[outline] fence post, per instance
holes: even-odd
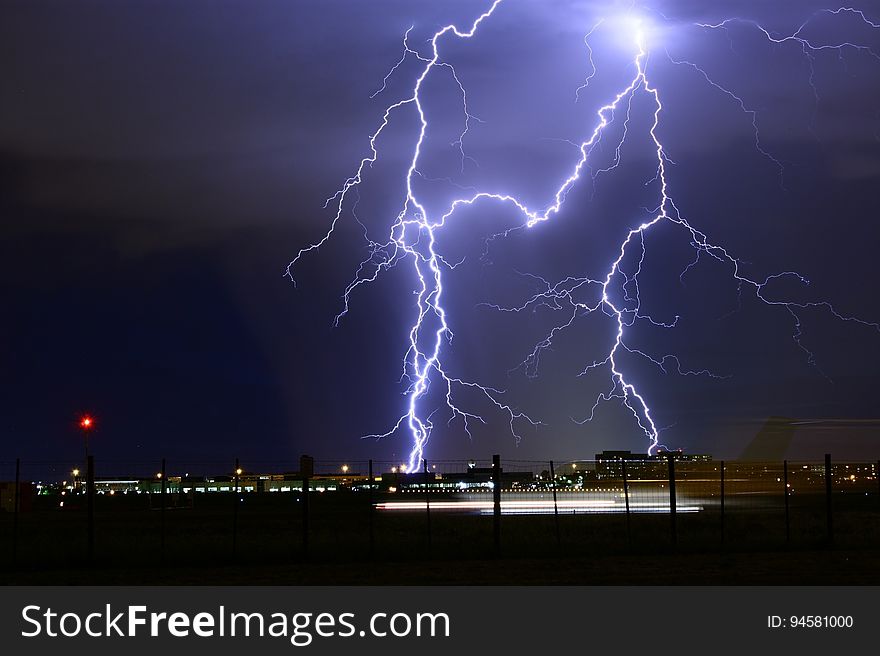
[[[720,463],[720,501],[721,523],[721,543],[723,546],[725,539],[725,461],[721,460]]]
[[[783,474],[784,496],[785,520],[785,529],[786,543],[790,543],[790,518],[788,474],[787,460],[783,460]]]
[[[561,537],[559,519],[557,497],[557,488],[554,465],[554,462],[550,459],[549,464],[550,475],[552,483],[552,489],[554,512],[555,526],[557,545],[561,547]]]
[[[826,508],[827,538],[829,546],[833,544],[833,523],[832,500],[832,471],[831,454],[825,454],[825,475],[826,497]]]
[[[671,541],[673,546],[677,545],[676,507],[675,468],[673,454],[667,455],[668,463],[669,502],[670,508],[671,534]]]
[[[373,467],[373,461],[371,458],[368,463],[369,485],[368,491],[369,509],[369,551],[371,558],[374,554],[374,514],[375,510],[374,505],[374,495],[373,488],[374,484]]]
[[[18,533],[18,524],[20,508],[20,459],[17,457],[15,469],[15,485],[13,501],[13,539],[12,562],[15,566],[17,559]]]
[[[426,517],[428,552],[430,556],[432,545],[431,520],[430,509],[430,492],[428,483],[429,479],[428,472],[428,464],[426,459],[423,459],[423,472],[425,488]]]
[[[309,474],[303,471],[302,476],[302,537],[303,557],[307,559],[309,551]]]
[[[165,555],[166,527],[166,492],[167,484],[166,459],[162,457],[160,477],[161,487],[161,520],[160,559],[164,561]]]
[[[494,547],[496,556],[500,556],[501,550],[501,475],[500,454],[493,454],[492,478],[493,482],[493,525]]]
[[[240,470],[238,457],[237,459],[236,457],[234,465],[234,494],[233,517],[232,553],[234,559],[237,553],[237,542],[238,520],[239,490],[239,474]]]
[[[94,561],[94,517],[95,483],[94,456],[88,454],[87,459],[87,557],[90,564]]]
[[[631,521],[630,508],[629,489],[629,485],[625,459],[621,459],[622,469],[623,484],[625,503],[626,519],[627,537],[628,543],[631,543]]]

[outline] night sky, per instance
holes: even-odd
[[[444,23],[469,24],[487,1],[88,1],[9,0],[0,11],[0,214],[3,218],[0,458],[67,460],[82,453],[75,422],[83,411],[98,418],[93,450],[105,459],[291,460],[304,452],[326,459],[403,459],[411,443],[405,432],[378,443],[358,438],[390,429],[405,409],[400,366],[414,310],[412,266],[405,262],[355,293],[348,316],[334,329],[342,292],[367,252],[349,202],[334,239],[298,264],[295,285],[282,274],[297,250],[322,237],[333,214],[322,203],[354,172],[387,105],[404,97],[418,70],[410,58],[376,99],[370,97],[401,53],[401,36],[410,25],[419,48]],[[670,192],[690,222],[742,259],[753,278],[794,269],[812,280],[808,287],[782,282],[772,293],[802,301],[831,300],[840,313],[880,322],[877,261],[880,148],[880,61],[865,50],[826,51],[815,55],[812,92],[808,61],[796,44],[772,45],[746,24],[726,32],[701,30],[691,24],[745,15],[790,34],[822,3],[650,2],[644,13],[663,26],[651,34],[649,74],[665,105],[658,130],[670,157]],[[464,264],[447,274],[447,307],[456,339],[443,357],[451,373],[508,391],[507,399],[547,425],[523,431],[517,447],[502,417],[476,399],[463,402],[488,420],[469,440],[458,424],[438,420],[427,457],[586,458],[605,447],[644,450],[647,441],[618,402],[604,404],[591,424],[578,425],[609,381],[606,372],[576,375],[607,349],[611,323],[595,315],[577,323],[544,354],[535,380],[515,368],[559,318],[547,309],[510,317],[480,304],[519,304],[538,290],[527,272],[553,279],[604,273],[623,236],[655,201],[646,106],[636,101],[621,167],[573,188],[562,213],[544,225],[489,242],[484,239],[519,222],[509,208],[488,204],[461,212],[438,240],[446,259]],[[785,309],[763,306],[745,289],[740,304],[729,269],[705,259],[679,279],[694,254],[682,232],[666,226],[648,239],[641,289],[643,308],[661,321],[681,317],[674,331],[636,325],[630,342],[655,354],[675,352],[687,369],[709,369],[730,378],[678,377],[637,359],[627,360],[669,447],[736,457],[768,417],[847,420],[797,433],[789,457],[877,458],[880,333],[872,327],[835,320],[821,309],[801,312],[802,343],[815,354],[815,366],[793,340],[794,322]],[[602,14],[619,13],[626,3],[507,0],[471,42],[448,41],[443,54],[455,65],[474,115],[463,172],[455,141],[464,114],[451,76],[438,72],[426,87],[433,129],[424,162],[423,191],[432,209],[443,208],[465,185],[515,192],[536,207],[546,204],[579,155],[576,147],[595,127],[596,110],[631,79],[631,42],[604,31],[592,43],[599,72],[575,103],[575,91],[590,70],[582,37]],[[373,235],[387,229],[403,201],[403,175],[416,129],[414,113],[403,111],[379,145],[380,159],[363,184],[356,212]],[[816,43],[856,40],[880,50],[880,32],[846,16],[817,18],[807,32]],[[755,148],[750,116],[691,69],[668,58],[694,61],[756,111],[762,146],[785,165],[783,173]],[[596,156],[607,165],[615,142],[610,138]]]

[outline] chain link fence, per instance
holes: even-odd
[[[4,566],[22,568],[73,567],[88,562],[134,568],[170,563],[178,565],[306,559],[325,560],[446,560],[492,556],[528,557],[631,551],[815,548],[834,545],[849,548],[880,547],[880,464],[860,462],[755,462],[693,461],[675,458],[550,461],[504,460],[495,465],[492,459],[427,461],[410,473],[404,463],[385,461],[314,460],[305,456],[297,462],[191,461],[94,461],[91,476],[87,464],[46,461],[0,461],[0,547]]]

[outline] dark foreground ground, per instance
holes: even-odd
[[[289,564],[168,567],[151,567],[134,569],[101,567],[58,570],[37,570],[13,573],[5,579],[9,585],[344,585],[720,585],[832,585],[880,584],[880,551],[831,551],[713,553],[672,553],[661,555],[636,554],[585,556],[576,558],[504,559],[420,562],[366,562],[352,563],[322,562]]]
[[[301,502],[295,495],[253,495],[237,503],[232,495],[200,497],[194,507],[159,510],[146,498],[100,499],[96,509],[92,563],[88,561],[87,518],[83,508],[42,503],[20,516],[16,527],[8,513],[0,513],[0,581],[9,584],[162,584],[203,585],[439,584],[472,585],[495,584],[880,584],[880,504],[875,496],[835,497],[832,547],[828,541],[827,507],[823,496],[800,497],[791,506],[787,520],[784,506],[758,498],[732,505],[723,517],[717,508],[678,516],[674,541],[670,514],[598,515],[502,516],[501,521],[501,557],[495,555],[493,517],[455,513],[371,512],[365,496],[339,494],[314,496],[306,523]]]

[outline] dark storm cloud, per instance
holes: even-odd
[[[103,453],[126,458],[209,454],[292,458],[300,453],[397,457],[408,450],[404,436],[378,445],[356,437],[387,428],[401,408],[400,359],[412,313],[410,268],[405,264],[358,294],[341,329],[330,329],[341,291],[365,254],[347,207],[339,238],[303,263],[297,291],[280,274],[297,249],[320,236],[330,217],[321,204],[355,168],[387,102],[405,92],[416,68],[404,66],[381,97],[369,99],[400,54],[402,32],[414,24],[412,43],[422,47],[439,24],[472,20],[486,2],[293,2],[65,2],[5,2],[0,23],[0,73],[5,92],[0,108],[0,207],[4,216],[3,283],[4,450],[69,458],[79,452],[69,424],[77,410],[90,409],[105,420]],[[791,32],[821,6],[818,2],[642,3],[668,40],[652,54],[651,69],[664,92],[663,138],[676,163],[671,173],[682,208],[693,221],[748,261],[751,274],[796,268],[810,275],[814,296],[834,299],[845,312],[880,318],[878,300],[866,292],[876,282],[874,200],[878,155],[880,65],[863,51],[817,57],[814,70],[818,102],[808,85],[809,69],[797,47],[769,46],[744,25],[709,35],[691,23],[745,14]],[[696,367],[710,366],[735,377],[722,382],[679,380],[634,363],[672,443],[733,456],[754,431],[729,428],[742,416],[873,416],[877,334],[805,313],[805,338],[834,384],[810,367],[792,339],[791,318],[745,301],[743,311],[719,323],[738,301],[725,272],[707,266],[681,287],[674,269],[687,261],[686,247],[665,233],[657,242],[644,300],[654,312],[684,314],[681,334],[638,334],[644,345],[681,352]],[[609,406],[594,426],[576,427],[567,418],[587,413],[598,383],[573,376],[601,343],[604,326],[583,325],[550,356],[536,382],[508,373],[553,317],[505,319],[475,308],[484,300],[517,300],[530,290],[513,269],[563,275],[601,272],[623,224],[637,215],[643,168],[651,162],[643,144],[629,152],[621,176],[578,187],[556,225],[493,243],[488,264],[479,260],[483,236],[512,217],[491,207],[466,215],[443,237],[445,248],[470,258],[449,280],[457,334],[452,363],[518,395],[518,402],[547,412],[548,430],[529,436],[516,453],[524,457],[587,456],[598,448],[644,446],[627,417]],[[581,36],[608,7],[624,11],[631,3],[508,1],[472,44],[447,44],[480,123],[468,137],[468,150],[481,163],[461,177],[451,139],[461,118],[455,88],[441,75],[427,92],[438,110],[426,174],[482,186],[515,188],[540,205],[577,154],[563,139],[582,140],[594,126],[596,108],[619,86],[629,54],[623,45],[595,50],[602,71],[578,105],[573,97],[588,68]],[[400,177],[413,118],[402,111],[382,144],[382,160],[362,190],[361,219],[378,230],[399,207]],[[784,192],[772,164],[755,152],[750,124],[736,106],[685,67],[669,63],[664,48],[676,59],[693,59],[757,110],[762,139],[787,164]],[[471,443],[452,430],[431,443],[437,457],[514,451],[501,421]],[[435,183],[430,192],[441,207],[455,189]],[[817,39],[832,26],[818,18]]]

